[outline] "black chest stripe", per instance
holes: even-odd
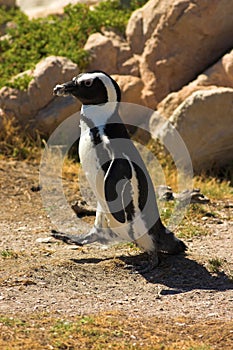
[[[138,202],[139,208],[142,212],[148,200],[148,181],[145,171],[135,163],[134,164],[134,168],[135,170],[138,183],[139,197],[139,204]]]
[[[102,140],[99,132],[99,129],[96,127],[95,127],[90,130],[92,141],[95,147],[96,146],[98,145],[101,144]]]

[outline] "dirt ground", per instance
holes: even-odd
[[[233,286],[232,282],[233,260],[233,224],[229,217],[232,205],[222,203],[221,219],[215,220],[210,217],[200,222],[201,226],[207,229],[210,234],[184,240],[188,246],[187,256],[164,257],[160,266],[148,274],[134,274],[125,266],[144,259],[144,255],[129,244],[120,244],[108,248],[96,245],[76,248],[53,240],[43,241],[54,227],[42,205],[40,192],[32,192],[31,187],[38,184],[39,165],[26,162],[0,161],[0,185],[1,193],[0,210],[1,214],[0,231],[0,314],[11,315],[22,315],[45,311],[55,315],[61,315],[69,317],[110,311],[127,313],[128,317],[148,317],[156,316],[162,319],[170,319],[180,317],[190,318],[196,322],[210,321],[225,322],[232,320],[233,314]],[[222,263],[216,271],[210,268],[210,259],[216,259]],[[215,206],[216,211],[216,204],[213,200],[209,206]]]

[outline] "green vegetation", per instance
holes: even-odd
[[[3,25],[10,21],[11,25],[6,28],[6,36],[0,42],[0,87],[11,84],[12,77],[26,70],[34,68],[37,63],[43,58],[51,55],[66,56],[79,65],[80,69],[84,69],[88,62],[88,56],[83,47],[89,35],[95,32],[101,31],[102,28],[111,28],[123,34],[128,20],[133,10],[143,5],[147,1],[143,0],[129,0],[127,3],[119,0],[109,0],[101,3],[91,10],[86,4],[67,5],[62,16],[55,15],[51,15],[45,18],[30,19],[18,9],[7,10],[1,7],[0,12],[0,24]],[[25,89],[30,80],[24,78],[24,80],[17,81],[17,88]]]
[[[8,249],[3,249],[5,250],[0,251],[0,255],[1,255],[3,259],[9,259],[14,258],[14,259],[18,258],[18,254],[12,250]]]
[[[212,258],[208,260],[208,267],[210,271],[211,272],[215,273],[219,273],[221,268],[223,264],[223,260],[219,258],[215,257],[217,258]]]
[[[208,197],[217,199],[221,199],[223,198],[227,199],[231,199],[233,195],[233,186],[232,188],[233,182],[233,164],[226,167],[224,168],[228,170],[226,172],[223,177],[222,174],[219,174],[218,171],[213,172],[212,176],[210,175],[203,174],[203,175],[195,178],[195,187],[200,188],[203,193]]]
[[[32,76],[25,73],[19,76],[13,77],[14,78],[10,81],[6,82],[6,86],[10,87],[15,88],[22,91],[26,91],[31,80],[32,80]]]

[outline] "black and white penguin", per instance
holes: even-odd
[[[131,140],[118,112],[121,93],[119,86],[109,75],[101,71],[95,71],[80,74],[71,81],[58,85],[53,89],[56,96],[72,95],[79,99],[82,104],[80,121],[81,133],[79,147],[80,160],[87,179],[97,199],[97,209],[94,227],[87,234],[71,235],[53,231],[52,236],[70,244],[82,245],[96,242],[105,243],[117,241],[133,241],[144,251],[148,253],[150,263],[144,268],[143,272],[149,271],[159,264],[158,252],[164,252],[170,254],[177,254],[187,250],[185,244],[163,225],[160,218],[153,185],[145,165],[138,151]]]

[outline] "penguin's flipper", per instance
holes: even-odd
[[[105,176],[104,182],[104,186],[105,198],[110,212],[115,219],[120,223],[124,223],[133,219],[134,210],[132,192],[132,187],[131,183],[132,173],[131,165],[127,159],[117,158],[112,161],[107,172]]]

